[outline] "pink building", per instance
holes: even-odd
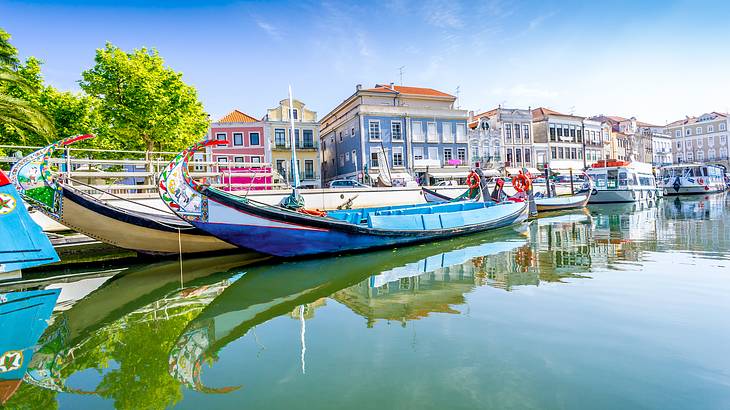
[[[264,133],[264,122],[235,109],[215,123],[211,124],[209,135],[209,139],[229,141],[227,144],[209,148],[210,158],[219,164],[216,170],[224,175],[220,182],[227,185],[231,184],[230,188],[224,186],[223,189],[228,190],[264,189],[272,184],[271,167],[259,168],[253,164],[268,162],[268,143]]]
[[[234,162],[243,163],[259,163],[266,162],[267,141],[264,137],[264,122],[237,110],[234,110],[216,122],[211,124],[209,135],[209,139],[224,140],[228,141],[227,145],[219,146],[212,148],[213,160],[222,163]]]

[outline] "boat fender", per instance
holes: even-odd
[[[530,179],[524,174],[520,173],[512,178],[512,184],[514,189],[518,192],[524,192],[529,190],[530,184]]]
[[[480,187],[480,182],[481,180],[478,174],[472,170],[468,175],[467,178],[467,184],[470,189],[475,189]]]
[[[301,208],[297,210],[299,211],[298,212],[309,215],[323,217],[327,215],[326,211],[321,210],[317,209],[308,209]]]
[[[704,182],[703,178],[699,178],[698,181],[699,184],[702,185],[704,184]]]
[[[594,196],[598,194],[598,192],[596,188],[593,188],[592,192],[590,193]]]

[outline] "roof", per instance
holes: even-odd
[[[234,110],[229,113],[218,121],[218,123],[245,123],[258,122],[259,120],[249,115],[238,110]]]
[[[704,114],[699,117],[694,117],[696,116],[690,117],[688,116],[684,119],[677,120],[664,126],[666,127],[672,127],[690,124],[695,124],[693,123],[699,122],[699,118],[706,114]],[[711,114],[721,117],[727,118],[728,114],[721,113],[712,111],[712,112],[707,114]]]
[[[641,121],[638,121],[636,122],[637,126],[642,127],[660,128],[664,127],[662,126],[646,123]]]
[[[533,120],[541,120],[546,118],[551,115],[560,116],[574,117],[583,118],[578,116],[568,114],[564,114],[548,108],[543,107],[539,107],[532,110]]]
[[[442,97],[455,98],[454,96],[434,89],[429,88],[405,86],[401,86],[381,84],[376,84],[375,88],[365,89],[363,91],[388,93],[395,92],[402,94],[425,96]]]

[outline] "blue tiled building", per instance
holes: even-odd
[[[321,119],[320,126],[322,169],[322,180],[326,183],[335,179],[346,178],[364,179],[365,171],[372,177],[376,177],[382,161],[386,161],[393,174],[405,173],[415,177],[423,177],[426,171],[431,178],[439,179],[451,176],[465,176],[465,167],[468,163],[468,141],[466,129],[467,111],[454,108],[456,97],[430,88],[410,87],[378,84],[374,88],[364,89],[358,84],[354,93]]]

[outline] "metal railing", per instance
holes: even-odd
[[[62,156],[52,160],[52,165],[65,174],[68,184],[80,190],[90,193],[107,192],[118,195],[149,195],[157,193],[158,175],[178,152],[155,152],[120,150],[116,151],[67,147],[57,153]],[[258,190],[288,188],[286,180],[273,170],[270,163],[220,162],[204,160],[199,157],[189,163],[190,175],[194,178],[204,180],[212,186],[232,191],[253,189]],[[26,155],[42,147],[0,145],[0,149],[7,151],[19,151]],[[0,157],[0,164],[6,164],[7,169],[22,157],[14,156]],[[93,158],[94,154],[122,154],[128,158],[114,159]],[[204,159],[208,153],[201,153]]]

